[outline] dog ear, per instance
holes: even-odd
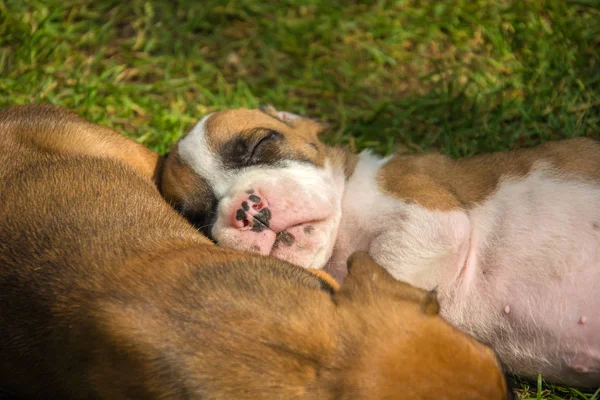
[[[288,123],[292,123],[296,121],[305,118],[299,115],[290,112],[282,111],[277,111],[275,107],[269,104],[264,105],[260,105],[259,109],[270,116],[278,119],[284,122]]]
[[[313,134],[319,134],[328,129],[328,125],[322,122],[293,113],[285,111],[279,111],[268,103],[267,105],[261,105],[259,109],[270,116],[279,120],[294,128],[306,130]]]
[[[259,105],[259,110],[268,115],[274,118],[279,119],[278,111],[271,105],[269,104]]]
[[[422,312],[428,315],[438,315],[440,307],[437,298],[437,294],[436,290],[428,292],[396,279],[373,259],[367,252],[357,252],[350,256],[347,264],[348,274],[339,292],[340,295],[361,301],[374,297],[380,297],[389,296],[398,301],[405,301],[418,304]]]
[[[165,200],[178,211],[199,230],[208,238],[210,235],[211,219],[218,202],[209,184],[205,178],[195,173],[188,164],[181,159],[178,146],[178,144],[165,159],[161,179],[161,192]]]

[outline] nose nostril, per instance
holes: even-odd
[[[250,225],[250,223],[248,219],[243,219],[243,227],[246,227]]]

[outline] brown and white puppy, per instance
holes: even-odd
[[[353,257],[347,283],[339,292],[324,278],[280,260],[216,247],[165,203],[155,185],[159,156],[113,131],[91,123],[63,109],[47,106],[14,107],[0,112],[0,368],[0,388],[27,399],[436,399],[506,399],[505,381],[492,351],[443,321],[437,314],[436,298],[416,288],[398,282],[363,253]]]
[[[162,186],[165,197],[200,226],[209,226],[214,239],[222,246],[269,254],[308,268],[324,268],[341,281],[346,273],[345,260],[355,251],[367,251],[396,278],[427,290],[437,289],[441,295],[443,315],[455,325],[493,347],[513,372],[532,377],[541,372],[547,380],[575,385],[600,386],[600,221],[600,143],[584,138],[542,145],[538,148],[490,154],[458,160],[435,154],[379,158],[366,151],[357,156],[322,144],[317,140],[318,123],[267,107],[261,110],[232,110],[206,116],[177,145],[166,161]]]

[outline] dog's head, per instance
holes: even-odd
[[[425,291],[395,279],[365,252],[356,252],[348,260],[349,275],[333,298],[342,317],[344,343],[353,343],[345,349],[345,355],[338,361],[348,368],[339,384],[354,395],[349,398],[372,399],[434,399],[438,398],[455,399],[512,399],[508,385],[493,350],[452,326],[438,315],[440,309],[435,291]]]
[[[279,112],[270,106],[255,110],[243,109],[225,111],[211,114],[203,118],[176,146],[165,162],[162,180],[162,190],[165,198],[199,228],[210,235],[219,245],[274,256],[305,267],[321,268],[330,257],[337,233],[341,212],[341,200],[344,186],[346,162],[340,154],[319,142],[318,135],[324,128],[321,123],[289,113]]]

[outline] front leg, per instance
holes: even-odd
[[[415,204],[407,205],[400,216],[388,218],[388,222],[382,232],[374,238],[370,245],[369,252],[375,260],[386,268],[395,278],[421,288],[428,290],[454,282],[461,274],[466,265],[470,251],[471,227],[468,215],[465,211],[459,209],[452,211],[432,211]]]

